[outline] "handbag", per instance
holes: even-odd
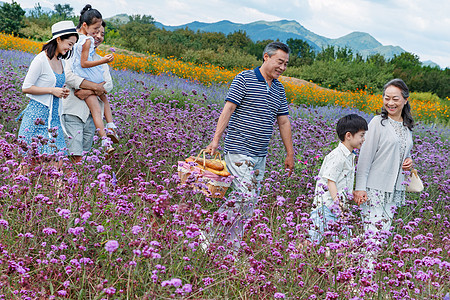
[[[424,187],[422,180],[419,178],[418,173],[416,169],[413,169],[408,177],[408,180],[409,184],[406,188],[406,191],[409,192],[419,192],[423,191]]]

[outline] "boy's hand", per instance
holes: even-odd
[[[354,197],[354,201],[355,201],[357,205],[360,205],[368,200],[367,193],[366,191],[354,191],[353,193]]]

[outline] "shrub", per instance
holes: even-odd
[[[211,64],[215,65],[220,66],[227,69],[246,69],[255,68],[259,63],[257,59],[252,55],[246,54],[245,52],[237,50],[233,48],[227,49],[226,51],[224,47],[220,47],[217,51],[210,49],[195,50],[189,49],[183,52],[182,56],[182,60],[191,62],[197,64]]]

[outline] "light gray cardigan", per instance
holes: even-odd
[[[384,120],[382,125],[381,122],[382,118],[378,115],[373,118],[368,126],[368,131],[365,137],[365,141],[362,146],[358,160],[355,189],[357,191],[366,191],[367,187],[387,192],[393,192],[397,177],[399,176],[395,190],[405,190],[405,185],[401,185],[405,178],[400,166],[399,147],[399,141],[394,129],[388,120]],[[407,133],[407,144],[405,153],[402,162],[410,156],[410,152],[413,146],[412,133],[408,128]]]
[[[74,95],[74,90],[80,88],[80,85],[83,81],[85,79],[73,73],[72,66],[73,56],[65,66],[66,82],[67,87],[71,90],[68,97],[62,100],[63,108],[63,114],[73,115],[78,117],[85,123],[90,114],[90,110],[85,101],[80,99]],[[104,89],[109,93],[113,88],[113,84],[108,64],[102,64],[104,72],[103,74],[105,82]],[[99,102],[102,112],[102,116],[104,113],[104,106],[103,102],[100,99]],[[96,52],[93,56],[94,60],[102,59]]]

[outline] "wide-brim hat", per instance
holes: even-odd
[[[74,24],[72,21],[61,21],[52,25],[52,38],[45,43],[48,43],[55,39],[59,37],[67,34],[71,34],[75,33],[77,36],[77,41],[78,39],[78,33]]]

